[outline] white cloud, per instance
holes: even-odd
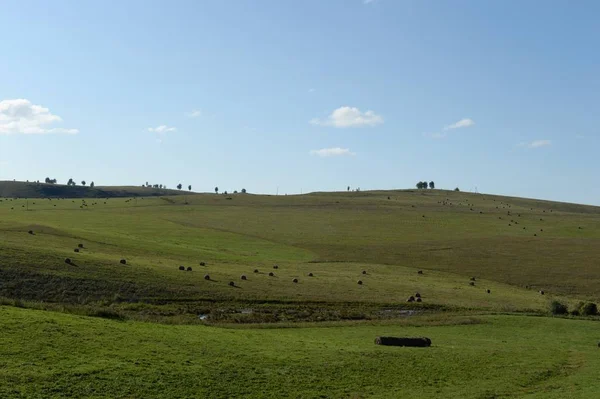
[[[462,119],[455,123],[444,127],[444,130],[448,130],[453,129],[468,127],[475,125],[475,123],[472,119],[467,118],[463,119]]]
[[[325,148],[317,150],[311,150],[310,153],[312,155],[316,155],[321,157],[344,156],[350,156],[357,155],[346,148],[335,147],[333,148]]]
[[[47,126],[56,123],[62,122],[62,118],[51,113],[48,108],[32,104],[29,100],[23,99],[9,99],[0,101],[0,134],[75,134],[79,133],[79,129],[53,128],[47,128]]]
[[[162,134],[170,132],[175,132],[177,129],[174,127],[169,127],[165,125],[161,125],[154,128],[148,128],[148,131],[151,132]]]
[[[326,119],[315,118],[309,122],[314,125],[331,126],[340,128],[351,127],[375,126],[384,123],[383,117],[370,110],[363,113],[356,107],[343,106],[333,111]]]
[[[551,145],[551,141],[549,140],[536,140],[529,143],[527,143],[527,147],[532,148],[537,148]]]
[[[202,116],[202,111],[198,110],[192,110],[192,111],[187,113],[186,115],[191,118],[196,118]]]

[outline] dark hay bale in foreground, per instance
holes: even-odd
[[[417,297],[419,298],[416,298],[416,302],[422,302],[422,298],[421,297]]]
[[[427,347],[431,346],[431,339],[424,337],[385,337],[376,337],[375,342],[376,345],[394,346],[409,347]]]
[[[66,258],[65,261],[66,264],[71,264],[72,262],[70,258]]]
[[[298,279],[296,278],[295,278],[291,281],[294,283],[298,283]]]
[[[179,270],[183,271],[184,269],[185,271],[185,267],[181,265],[180,267],[179,265]]]
[[[273,272],[269,272],[269,276],[272,277],[274,277],[274,273]]]
[[[414,302],[415,300],[414,296],[410,296],[407,300],[407,302]]]
[[[34,235],[34,233],[31,229],[30,231],[29,229],[28,234],[33,235]]]
[[[125,259],[121,259],[120,262],[120,264],[124,264],[123,265],[127,264],[127,261]]]
[[[313,277],[313,273],[311,272],[309,273],[308,274],[309,277]]]
[[[254,269],[254,273],[259,273],[259,270],[258,269]]]
[[[417,294],[416,292],[414,296],[417,298],[420,298],[421,296],[419,292],[417,292]]]
[[[187,267],[187,271],[192,271],[192,267]]]
[[[485,291],[489,294],[492,292],[490,291],[492,290],[488,289]]]
[[[207,263],[203,262],[198,263],[201,265],[199,266],[206,266],[206,264]]]
[[[358,285],[362,285],[363,284],[362,280],[358,280],[357,283]]]
[[[424,271],[420,270],[419,269],[418,274],[422,275],[424,273],[422,272]]]
[[[540,295],[544,295],[544,291],[542,290],[540,290],[539,293]]]
[[[229,286],[234,287],[235,287],[235,282],[231,281],[229,282]]]
[[[240,278],[242,280],[247,280],[247,276],[245,275],[241,275]]]
[[[210,276],[207,274],[205,275],[204,276],[205,281],[206,280],[210,280]]]
[[[84,248],[84,245],[81,243],[79,243],[78,246],[78,248]]]
[[[366,275],[367,273],[366,269],[365,271],[364,269],[362,272],[363,275]]]
[[[475,277],[471,277],[470,280],[471,281],[476,281],[476,278]]]
[[[472,280],[469,284],[471,286],[475,286],[475,284]]]
[[[274,265],[273,268],[274,269],[278,269],[279,266],[278,265]]]
[[[79,253],[80,252],[79,248],[75,248],[74,251],[74,252]]]

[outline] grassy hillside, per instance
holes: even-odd
[[[490,316],[448,319],[419,317],[391,324],[362,324],[323,328],[315,327],[280,329],[228,329],[200,326],[171,326],[134,322],[122,322],[6,307],[0,307],[2,342],[0,346],[0,396],[5,397],[183,398],[194,397],[227,398],[235,397],[292,398],[330,397],[335,398],[484,398],[501,397],[554,398],[596,398],[600,385],[597,378],[600,367],[597,344],[597,322],[534,317]],[[426,336],[433,340],[430,348],[383,347],[373,344],[377,335]]]
[[[193,321],[201,310],[216,312],[213,303],[239,302],[255,304],[264,301],[281,305],[299,303],[348,304],[349,309],[341,318],[374,317],[374,307],[391,306],[406,307],[406,298],[419,291],[424,303],[409,305],[500,310],[543,310],[552,296],[566,297],[570,300],[597,299],[600,270],[595,264],[600,254],[600,210],[594,207],[432,190],[351,193],[328,193],[299,196],[207,195],[129,199],[56,199],[30,200],[28,211],[25,200],[5,199],[0,203],[0,249],[2,253],[0,296],[28,300],[87,305],[97,303],[140,314],[141,303],[159,304],[162,310],[147,310],[145,314],[178,315]],[[329,319],[337,312],[314,305],[308,318]],[[253,320],[289,318],[278,310],[264,315],[240,316]],[[247,305],[232,304],[230,310],[237,313]],[[193,272],[179,271],[179,266],[192,267]],[[81,243],[85,246],[78,254],[72,251]],[[67,256],[74,261],[70,266],[63,261]],[[477,277],[474,286],[469,285],[471,277]],[[118,264],[121,258],[127,259],[127,265]]]
[[[0,197],[13,198],[100,198],[123,197],[158,196],[168,196],[186,194],[186,192],[176,190],[160,189],[132,186],[106,186],[108,187],[98,186],[92,188],[88,186],[70,186],[58,184],[50,184],[30,182],[10,181],[0,181]]]

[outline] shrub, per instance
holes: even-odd
[[[585,316],[590,316],[597,315],[598,313],[597,305],[593,302],[589,302],[584,304],[579,308],[579,311],[580,315]]]
[[[551,302],[550,306],[550,310],[553,315],[563,315],[568,313],[568,311],[567,306],[563,303],[557,300],[555,300]]]

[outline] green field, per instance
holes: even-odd
[[[470,397],[596,397],[600,386],[594,379],[598,372],[596,318],[550,318],[547,313],[550,300],[559,299],[571,307],[579,301],[599,301],[600,207],[437,190],[320,193],[298,196],[188,194],[150,197],[98,197],[90,190],[91,198],[22,198],[13,186],[11,196],[0,199],[0,284],[2,336],[0,378],[0,397]],[[434,341],[431,348],[390,348],[373,345],[374,336],[383,335],[426,335]],[[423,303],[407,303],[406,298],[420,292]]]

